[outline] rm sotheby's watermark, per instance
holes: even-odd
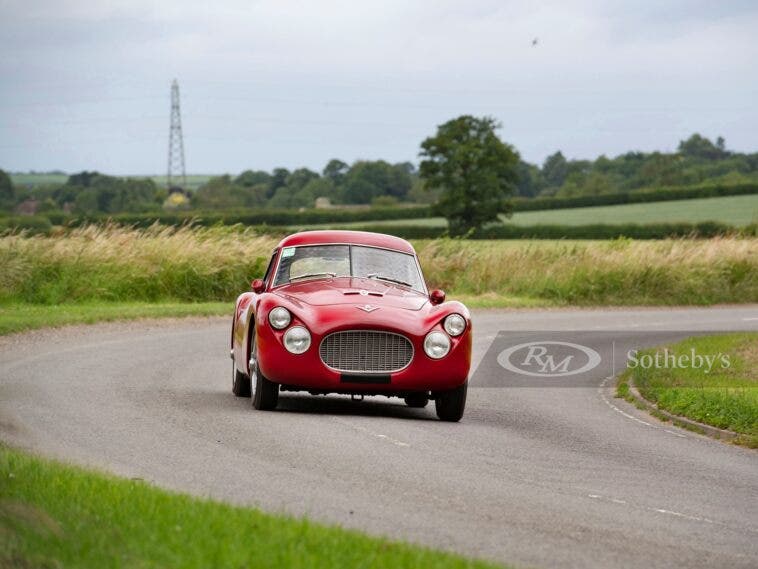
[[[651,352],[650,348],[667,345],[704,332],[668,331],[593,331],[500,331],[472,376],[472,385],[487,387],[582,387],[596,386],[601,379],[618,374],[628,367],[644,369],[658,368],[703,370],[708,373],[731,368],[733,355],[726,353],[699,353],[694,348],[684,352],[674,352],[665,346]]]
[[[719,352],[715,354],[700,354],[692,347],[688,353],[671,353],[668,348],[651,353],[640,354],[640,350],[630,350],[627,354],[627,367],[634,369],[638,368],[647,369],[700,369],[710,372],[716,369],[726,369],[731,368],[732,355]]]

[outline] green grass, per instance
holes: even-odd
[[[736,333],[701,337],[694,337],[672,345],[641,351],[637,357],[653,356],[658,352],[663,359],[666,350],[676,356],[695,354],[719,356],[710,370],[706,365],[673,368],[671,365],[645,368],[639,365],[626,371],[619,384],[618,395],[624,397],[628,389],[628,380],[632,380],[642,396],[669,412],[706,424],[736,432],[742,435],[740,442],[752,447],[758,447],[758,333]],[[721,356],[728,356],[728,366],[721,360]]]
[[[372,568],[431,567],[449,568],[468,567],[495,567],[493,565],[423,548],[295,518],[266,514],[254,509],[238,507],[161,490],[142,482],[117,478],[41,459],[0,446],[0,567],[69,567],[101,569],[105,567],[228,568],[257,567],[268,568],[349,567]]]
[[[68,174],[43,174],[15,173],[10,175],[13,185],[21,187],[47,185],[60,185],[65,183],[68,179]],[[209,180],[213,175],[202,174],[186,175],[187,189],[194,190]],[[147,176],[131,175],[127,177],[142,178],[150,178],[159,186],[165,186],[166,182],[166,175],[161,175]]]
[[[124,320],[146,318],[199,316],[226,315],[232,315],[234,305],[230,302],[183,303],[175,302],[143,303],[127,302],[100,303],[50,305],[30,304],[16,304],[0,305],[0,335],[47,327],[54,327],[73,324],[89,324],[102,321]]]
[[[504,219],[506,223],[523,226],[546,225],[564,225],[575,226],[600,223],[607,224],[686,222],[692,223],[715,221],[737,226],[744,226],[758,222],[758,194],[750,195],[644,203],[548,210],[515,213],[510,219]],[[437,227],[446,227],[446,220],[441,217],[416,219],[404,219],[372,221],[370,225],[402,226],[415,225]],[[325,226],[344,227],[366,225],[366,221],[338,224],[324,224]]]
[[[65,183],[68,178],[68,174],[46,174],[14,173],[10,175],[13,185],[17,187],[48,185],[60,185]]]

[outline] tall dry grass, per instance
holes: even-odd
[[[142,231],[113,225],[98,226],[92,225],[56,236],[40,236],[8,235],[0,238],[0,298],[25,302],[50,304],[91,300],[130,300],[151,301],[169,299],[192,301],[229,300],[249,287],[249,278],[263,273],[276,240],[250,232],[219,228],[176,228],[155,226]]]
[[[758,238],[720,238],[708,240],[695,240],[575,242],[551,241],[464,241],[447,239],[415,242],[429,286],[444,288],[451,294],[516,296],[557,304],[706,304],[726,302],[758,302]],[[235,228],[176,228],[156,227],[140,230],[110,225],[91,226],[52,236],[7,235],[0,238],[0,300],[51,304],[95,300],[141,301],[172,300],[194,301],[229,300],[248,288],[250,279],[262,275],[277,238]]]
[[[758,302],[758,239],[729,237],[706,240],[677,239],[658,241],[634,241],[626,239],[585,242],[539,241],[467,241],[441,240],[420,242],[417,247],[428,280],[441,287],[470,294],[496,293],[551,301],[558,304],[707,304],[733,302]]]

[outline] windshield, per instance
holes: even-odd
[[[423,293],[426,291],[414,255],[378,248],[355,245],[319,245],[314,246],[286,247],[282,249],[279,264],[274,281],[274,286],[315,278],[344,277],[350,276],[376,279],[381,281],[408,287]]]

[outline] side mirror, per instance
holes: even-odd
[[[434,289],[430,294],[430,301],[432,305],[438,305],[444,302],[446,297],[445,292],[439,289]]]
[[[251,282],[251,287],[252,291],[258,294],[262,293],[265,289],[265,284],[263,280],[259,278],[255,279]]]

